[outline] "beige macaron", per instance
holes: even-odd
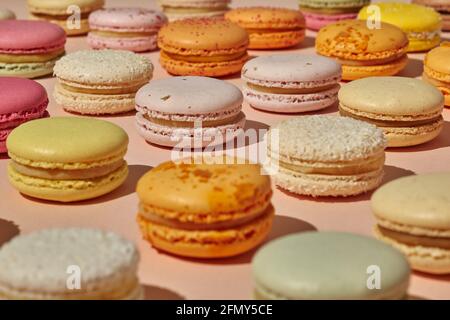
[[[433,86],[421,80],[403,77],[370,77],[351,82],[343,85],[338,94],[340,115],[362,120],[376,125],[382,129],[388,138],[388,147],[402,147],[416,145],[427,142],[437,137],[443,128],[444,121],[441,114],[444,106],[444,98],[441,92]]]
[[[375,126],[365,122],[345,117],[322,115],[295,117],[280,123],[270,129],[266,136],[269,160],[265,168],[272,174],[276,185],[284,189],[297,194],[316,196],[348,196],[363,193],[376,188],[382,181],[386,141],[382,131]]]
[[[413,269],[434,274],[450,274],[450,172],[408,176],[395,180],[384,185],[373,194],[371,201],[373,212],[377,221],[374,234],[380,239],[392,245],[400,250],[408,257]]]
[[[65,229],[48,229],[16,237],[1,247],[0,252],[0,299],[40,300],[44,299],[59,300],[104,299],[108,300],[137,299],[142,298],[142,290],[137,277],[137,267],[139,260],[139,254],[134,244],[115,233],[92,229],[72,228]]]

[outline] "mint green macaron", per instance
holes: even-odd
[[[410,267],[405,257],[397,250],[375,239],[355,234],[335,232],[305,232],[286,236],[272,241],[261,248],[254,257],[252,264],[255,287],[255,298],[276,300],[281,299],[287,299],[291,300],[302,299],[401,299],[406,297],[410,275]]]

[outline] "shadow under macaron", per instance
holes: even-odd
[[[20,230],[19,226],[15,224],[15,222],[7,220],[0,218],[0,247],[4,244],[6,243],[16,236],[20,235]]]
[[[408,62],[405,68],[396,75],[398,76],[414,78],[419,77],[422,75],[423,71],[423,61],[418,59],[412,58],[410,55],[408,58]]]
[[[142,284],[143,296],[143,300],[185,300],[186,298],[178,293],[168,289],[157,286]]]

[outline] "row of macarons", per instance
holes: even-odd
[[[450,249],[448,245],[450,227],[449,202],[450,172],[408,176],[386,183],[371,196],[371,206],[376,219],[374,233],[376,238],[341,232],[304,232],[291,234],[271,240],[255,251],[270,236],[273,222],[277,217],[271,202],[272,191],[270,177],[264,174],[261,165],[226,156],[202,157],[197,156],[162,163],[149,171],[138,181],[137,192],[139,199],[137,221],[143,236],[156,250],[183,258],[207,259],[228,258],[252,251],[252,265],[254,284],[254,297],[260,299],[407,299],[411,269],[436,275],[450,274]],[[98,230],[69,228],[65,229],[46,229],[14,238],[0,248],[0,297],[10,299],[139,299],[144,296],[136,274],[140,255],[131,242],[113,233]],[[84,181],[48,180],[58,178],[103,171],[99,165],[110,167],[121,155],[107,153],[107,146],[117,146],[126,135],[117,127],[103,120],[70,117],[31,121],[13,138],[14,150],[22,153],[15,155],[10,169],[31,172],[48,178],[31,178],[15,173],[9,178],[16,179],[13,183],[27,192],[40,188],[39,195],[66,196],[75,192],[87,194],[105,186],[101,179],[91,178]],[[329,116],[310,116],[311,124],[300,121],[297,125],[309,131],[313,125],[333,126],[345,130],[352,128],[352,132],[367,131],[367,139],[378,129],[358,120]],[[83,274],[81,286],[77,289],[66,286],[69,271]],[[75,129],[78,133],[81,128],[88,131],[79,139],[59,141]],[[335,158],[342,157],[344,150],[341,146],[343,132],[335,140],[337,147],[333,150]],[[74,145],[89,136],[83,145],[83,151],[75,155]],[[36,147],[22,143],[31,136],[35,137]],[[89,158],[92,162],[77,162]],[[112,177],[105,182],[115,183]],[[317,143],[317,139],[303,144]],[[330,163],[321,162],[329,169]],[[64,136],[55,140],[60,132]]]

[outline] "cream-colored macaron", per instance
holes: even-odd
[[[14,12],[6,8],[1,8],[0,6],[0,20],[5,20],[16,19],[16,16]]]
[[[408,176],[395,180],[384,185],[374,193],[371,200],[373,212],[377,221],[374,234],[380,239],[391,244],[403,252],[409,259],[413,269],[434,274],[450,274],[450,172]]]
[[[438,136],[442,129],[444,122],[441,114],[444,106],[444,98],[441,92],[432,85],[421,80],[403,77],[370,77],[357,80],[343,85],[338,94],[340,115],[349,117],[375,124],[383,130],[387,137],[389,147],[400,147],[417,145],[431,140]]]
[[[60,300],[101,299],[140,299],[143,293],[136,274],[139,257],[138,251],[131,242],[114,233],[91,229],[69,228],[67,229],[48,229],[16,237],[1,247],[0,252],[0,299],[56,299]]]

